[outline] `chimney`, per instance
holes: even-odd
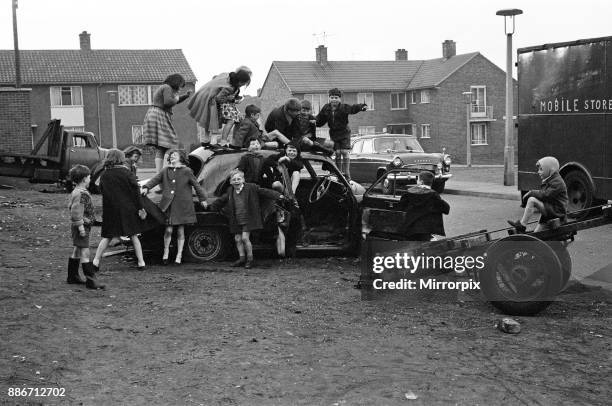
[[[456,44],[454,41],[450,40],[445,40],[442,44],[443,53],[443,57],[444,59],[448,59],[456,55]]]
[[[316,49],[316,61],[320,64],[325,64],[328,62],[327,57],[327,48],[323,45],[319,45]]]
[[[395,61],[407,61],[408,59],[408,54],[406,50],[407,49],[397,49],[395,52]]]
[[[83,31],[83,32],[79,34],[80,45],[80,49],[84,51],[90,51],[91,49],[90,38],[90,34],[86,32],[88,31]]]

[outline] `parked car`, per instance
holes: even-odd
[[[395,172],[394,180],[403,181],[407,184],[415,184],[418,172],[425,170],[431,171],[435,177],[433,188],[440,193],[444,190],[446,181],[453,176],[450,172],[451,158],[447,153],[425,153],[415,136],[399,134],[385,134],[379,134],[362,136],[354,138],[350,154],[351,164],[351,176],[353,180],[362,183],[371,183],[379,179],[388,171],[392,169],[402,169],[406,171]]]
[[[308,251],[334,251],[352,255],[357,255],[361,237],[361,213],[359,204],[365,190],[361,186],[347,180],[339,171],[332,160],[327,156],[314,153],[303,152],[301,156],[304,164],[299,185],[294,196],[303,219],[303,237],[295,248],[297,253]],[[195,200],[197,224],[186,227],[186,240],[184,258],[196,261],[222,260],[235,251],[233,237],[229,232],[227,217],[221,212],[204,211]],[[188,154],[189,165],[206,193],[209,204],[222,195],[229,185],[228,180],[228,173],[238,165],[240,159],[247,151],[225,150],[214,150],[199,148]],[[145,249],[161,252],[163,231],[163,226],[143,233],[142,244]],[[274,236],[270,229],[252,233],[251,240],[255,250],[271,250],[274,246]],[[155,202],[161,200],[161,195],[152,192],[147,196]],[[261,150],[260,154],[267,156],[278,153],[278,151]],[[292,221],[302,221],[298,214]]]

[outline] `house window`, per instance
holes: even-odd
[[[420,103],[430,103],[430,95],[429,90],[421,90],[420,93]]]
[[[374,102],[373,93],[358,93],[357,96],[357,103],[363,103],[367,104],[367,110],[374,110]]]
[[[390,134],[398,134],[415,135],[416,133],[416,126],[415,124],[407,123],[397,123],[395,124],[389,124],[387,125],[388,131]]]
[[[410,94],[410,103],[412,104],[416,104],[417,102],[417,92],[415,91],[411,91]]]
[[[329,139],[329,128],[327,125],[322,127],[317,127],[315,136],[317,137],[315,138],[328,139]]]
[[[120,85],[118,87],[119,105],[149,105],[149,91],[148,86],[144,85]]]
[[[311,113],[314,115],[317,115],[322,107],[327,101],[328,97],[326,94],[305,94],[304,96],[304,100],[306,100],[310,101],[312,105],[312,109]]]
[[[143,135],[144,130],[144,126],[142,125],[132,125],[132,143],[135,144],[144,144]]]
[[[421,124],[421,138],[430,138],[430,129],[431,125],[429,124]]]
[[[486,123],[471,123],[471,145],[487,145],[487,127]]]
[[[406,105],[406,95],[405,91],[400,93],[391,93],[391,110],[402,110],[407,108]]]
[[[82,88],[79,86],[54,86],[50,87],[51,97],[51,106],[83,106],[82,95]]]
[[[368,135],[375,134],[376,130],[376,127],[374,126],[359,126],[358,129],[358,134],[361,135]]]
[[[472,109],[472,113],[478,113],[482,114],[486,113],[486,86],[471,86],[470,89],[472,94],[471,99]]]

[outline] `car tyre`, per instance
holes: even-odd
[[[446,182],[441,182],[439,183],[434,183],[432,187],[432,189],[436,191],[437,193],[442,194],[444,191]]]
[[[594,191],[588,176],[582,170],[572,170],[563,176],[563,179],[567,187],[568,199],[567,211],[570,212],[587,209],[592,206],[594,199]],[[571,217],[578,220],[584,219],[589,215],[589,211],[583,211],[583,212],[573,215]]]
[[[184,253],[187,260],[196,262],[215,261],[220,261],[226,258],[229,251],[230,244],[227,232],[219,227],[204,227],[200,226],[191,228],[187,231],[186,240],[186,245]]]

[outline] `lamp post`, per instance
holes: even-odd
[[[112,148],[117,148],[117,141],[116,126],[115,109],[115,105],[117,101],[117,91],[107,91],[106,93],[108,94],[110,105],[111,103],[111,115],[112,137]]]
[[[470,120],[471,112],[472,96],[472,92],[467,91],[462,93],[466,106],[466,165],[471,168],[471,129]]]
[[[513,134],[513,94],[512,71],[512,38],[515,28],[515,21],[514,17],[523,13],[521,9],[504,9],[496,12],[496,15],[504,16],[504,27],[507,38],[506,77],[506,110],[505,133],[504,162],[504,185],[511,186],[515,184],[514,179],[514,157]]]
[[[21,81],[20,60],[20,56],[18,42],[17,16],[18,0],[13,0],[12,3],[13,30],[14,40],[14,52],[15,74],[15,86],[17,89],[21,88]]]

